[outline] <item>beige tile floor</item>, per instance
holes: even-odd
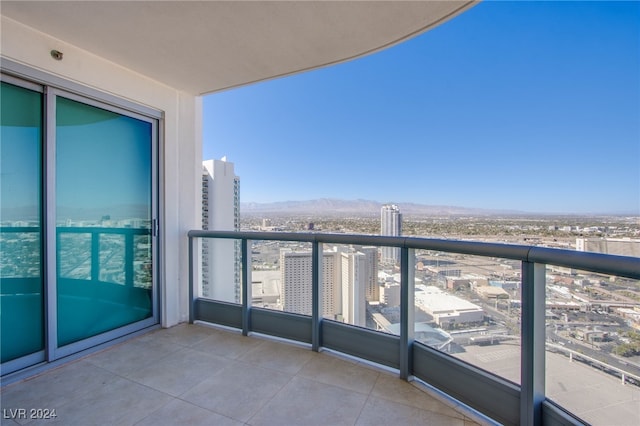
[[[53,423],[67,425],[315,425],[448,425],[470,426],[479,424],[464,415],[470,413],[453,404],[442,402],[425,391],[422,385],[401,380],[394,373],[327,352],[316,353],[307,348],[258,336],[245,337],[239,333],[205,326],[187,324],[152,332],[23,381],[1,388],[2,425]],[[56,418],[48,420],[15,418],[14,409],[55,409]]]

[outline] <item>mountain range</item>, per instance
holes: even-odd
[[[355,200],[325,198],[311,200],[295,201],[285,201],[266,203],[247,202],[241,203],[240,210],[243,215],[284,213],[291,214],[308,214],[334,216],[341,216],[355,214],[359,216],[378,216],[381,208],[385,204],[396,204],[403,215],[425,215],[438,216],[461,215],[486,215],[509,214],[522,214],[523,212],[512,210],[496,210],[437,205],[427,205],[407,202],[385,203],[377,201],[359,199]]]

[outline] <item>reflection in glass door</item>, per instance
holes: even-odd
[[[61,347],[153,316],[152,275],[152,126],[150,122],[103,109],[57,95],[55,136],[56,152],[56,219],[57,343]]]
[[[41,197],[42,94],[37,91],[2,82],[0,92],[0,254],[0,357],[4,370],[9,362],[40,353],[33,362],[44,360],[44,320]]]
[[[101,94],[91,93],[91,98],[1,73],[0,99],[0,369],[3,376],[39,363],[53,361],[158,323],[156,280],[156,235],[157,141],[159,112],[110,97],[110,105],[99,101]]]

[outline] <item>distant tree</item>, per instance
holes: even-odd
[[[633,356],[640,355],[640,345],[633,343],[624,343],[617,346],[613,349],[614,354],[625,357],[629,357]]]

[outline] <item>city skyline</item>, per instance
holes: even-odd
[[[324,198],[361,199],[540,213],[585,214],[640,214],[640,15],[640,5],[636,2],[483,2],[455,19],[399,45],[350,62],[207,96],[203,102],[203,158],[229,157],[243,179],[242,202],[268,202]]]

